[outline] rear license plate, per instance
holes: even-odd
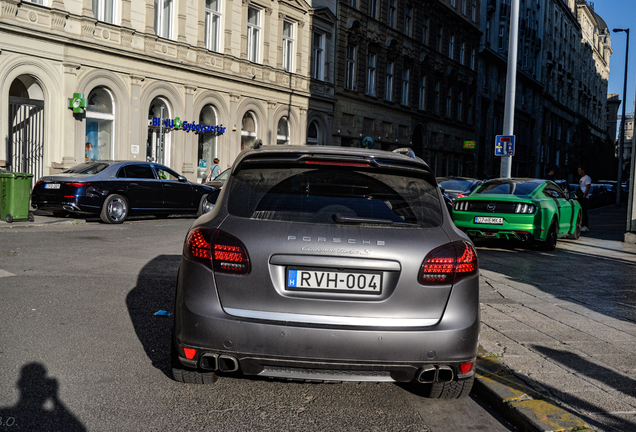
[[[499,225],[503,225],[503,218],[501,217],[481,217],[477,216],[476,218],[475,216],[475,223],[478,224],[488,224]]]
[[[381,274],[332,271],[289,269],[287,273],[287,281],[286,286],[288,290],[332,291],[371,294],[381,294]]]
[[[46,189],[60,189],[60,184],[45,184],[44,187]]]

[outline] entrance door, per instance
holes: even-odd
[[[34,182],[43,175],[44,111],[44,101],[9,96],[9,121],[10,129],[8,139],[8,151],[7,158],[9,170],[15,172],[26,172],[34,175]]]

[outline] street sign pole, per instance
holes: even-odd
[[[507,71],[507,76],[504,119],[504,126],[503,135],[510,136],[514,134],[514,118],[515,106],[516,84],[517,60],[518,33],[519,13],[519,0],[512,0],[511,5],[509,44]],[[503,155],[501,161],[500,178],[511,178],[512,159],[512,155]]]

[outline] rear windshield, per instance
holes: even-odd
[[[90,174],[94,174],[98,173],[102,171],[109,166],[108,164],[96,162],[88,162],[86,163],[80,164],[63,171],[62,173]]]
[[[472,182],[463,180],[449,180],[445,181],[439,182],[439,186],[448,191],[465,191],[470,189]]]
[[[245,218],[294,222],[322,223],[331,224],[341,223],[380,224],[402,226],[436,227],[442,223],[442,212],[436,188],[424,179],[371,170],[367,171],[348,167],[300,168],[257,168],[244,168],[233,177],[228,203],[229,214]]]
[[[476,190],[475,194],[509,194],[517,196],[529,195],[542,183],[535,181],[520,182],[504,181],[498,180],[496,181],[490,181],[483,184],[480,188]]]

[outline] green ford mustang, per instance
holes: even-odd
[[[472,238],[481,237],[504,239],[514,239],[537,243],[541,249],[550,251],[555,249],[558,237],[579,238],[581,226],[581,207],[577,200],[571,199],[554,181],[524,178],[501,178],[487,181],[467,197],[458,198],[453,206],[452,217],[456,226]]]

